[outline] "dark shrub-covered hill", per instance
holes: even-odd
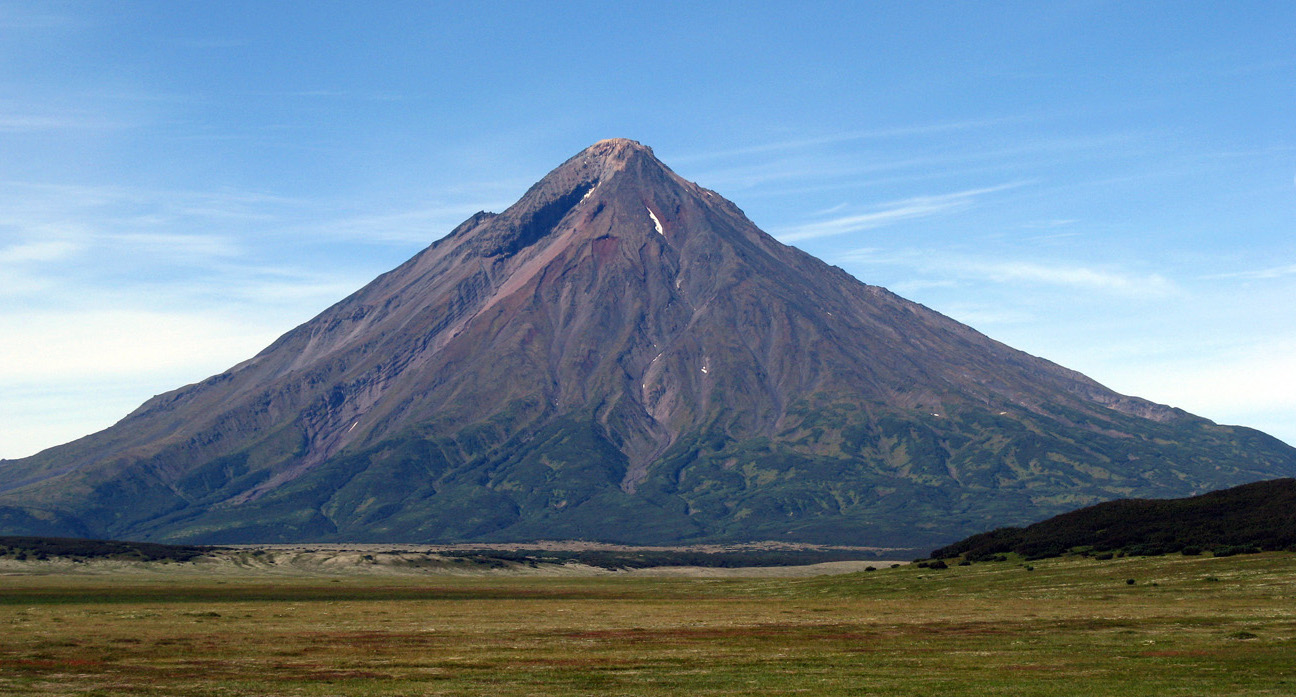
[[[1024,528],[1006,527],[975,535],[931,553],[933,558],[944,559],[961,556],[975,562],[1011,552],[1030,558],[1056,557],[1078,548],[1100,553],[1119,550],[1131,554],[1194,553],[1209,549],[1219,555],[1239,551],[1283,550],[1296,548],[1296,479],[1286,478],[1248,484],[1188,498],[1159,500],[1125,499],[1097,504],[1039,522]]]
[[[52,537],[20,536],[0,536],[0,558],[14,558],[20,560],[41,560],[51,557],[61,557],[77,560],[100,559],[112,559],[136,561],[171,561],[182,562],[189,561],[211,552],[211,547],[184,545],[171,545],[143,542]]]

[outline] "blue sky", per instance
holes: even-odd
[[[732,199],[763,229],[856,275],[959,319],[1004,342],[1085,373],[1114,389],[1181,407],[1217,421],[1255,426],[1296,445],[1296,56],[1296,4],[1284,2],[720,3],[0,2],[0,457],[19,457],[108,426],[152,395],[220,372],[413,254],[478,209],[501,210],[552,167],[599,138],[629,137],[647,144],[677,172]]]

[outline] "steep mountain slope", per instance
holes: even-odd
[[[773,539],[920,545],[1117,496],[1173,496],[1296,472],[1296,450],[1253,430],[1220,426],[1177,410],[1113,393],[1079,374],[1018,351],[773,240],[718,194],[681,179],[635,141],[600,141],[554,170],[502,214],[479,213],[411,259],[227,372],[152,399],[110,429],[19,461],[0,463],[0,532],[211,542],[345,539],[414,541],[574,537],[633,542]]]

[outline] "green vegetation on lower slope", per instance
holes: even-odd
[[[162,473],[185,467],[158,454],[156,462],[109,481],[81,481],[74,504],[44,501],[42,491],[19,491],[0,496],[0,531],[63,536],[102,536],[182,543],[399,542],[437,543],[579,539],[630,544],[681,544],[767,540],[824,544],[930,548],[968,534],[1004,525],[1020,525],[1095,502],[1128,496],[1171,497],[1296,472],[1296,452],[1253,430],[1219,426],[1188,416],[1161,424],[1110,411],[1100,416],[1052,405],[1035,411],[962,404],[936,412],[843,402],[839,396],[818,395],[791,405],[786,423],[773,435],[749,436],[719,417],[683,434],[651,464],[632,492],[623,484],[630,464],[592,412],[556,416],[521,429],[512,410],[498,419],[453,430],[448,424],[420,426],[365,447],[344,450],[281,484],[246,495],[304,452],[301,432],[285,427],[245,450],[219,457],[169,483]]]
[[[0,694],[162,695],[188,697],[229,694],[522,696],[631,694],[639,696],[779,694],[924,696],[935,694],[1116,697],[1288,695],[1296,691],[1296,556],[1281,552],[1223,558],[1170,556],[1096,560],[1076,558],[930,569],[904,567],[809,579],[656,578],[628,575],[592,577],[299,577],[270,575],[210,578],[192,574],[8,576],[0,601]]]

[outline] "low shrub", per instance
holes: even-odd
[[[1216,548],[1213,552],[1214,557],[1224,557],[1242,554],[1252,554],[1259,553],[1260,549],[1254,546],[1246,545],[1239,545],[1235,546],[1227,546]]]

